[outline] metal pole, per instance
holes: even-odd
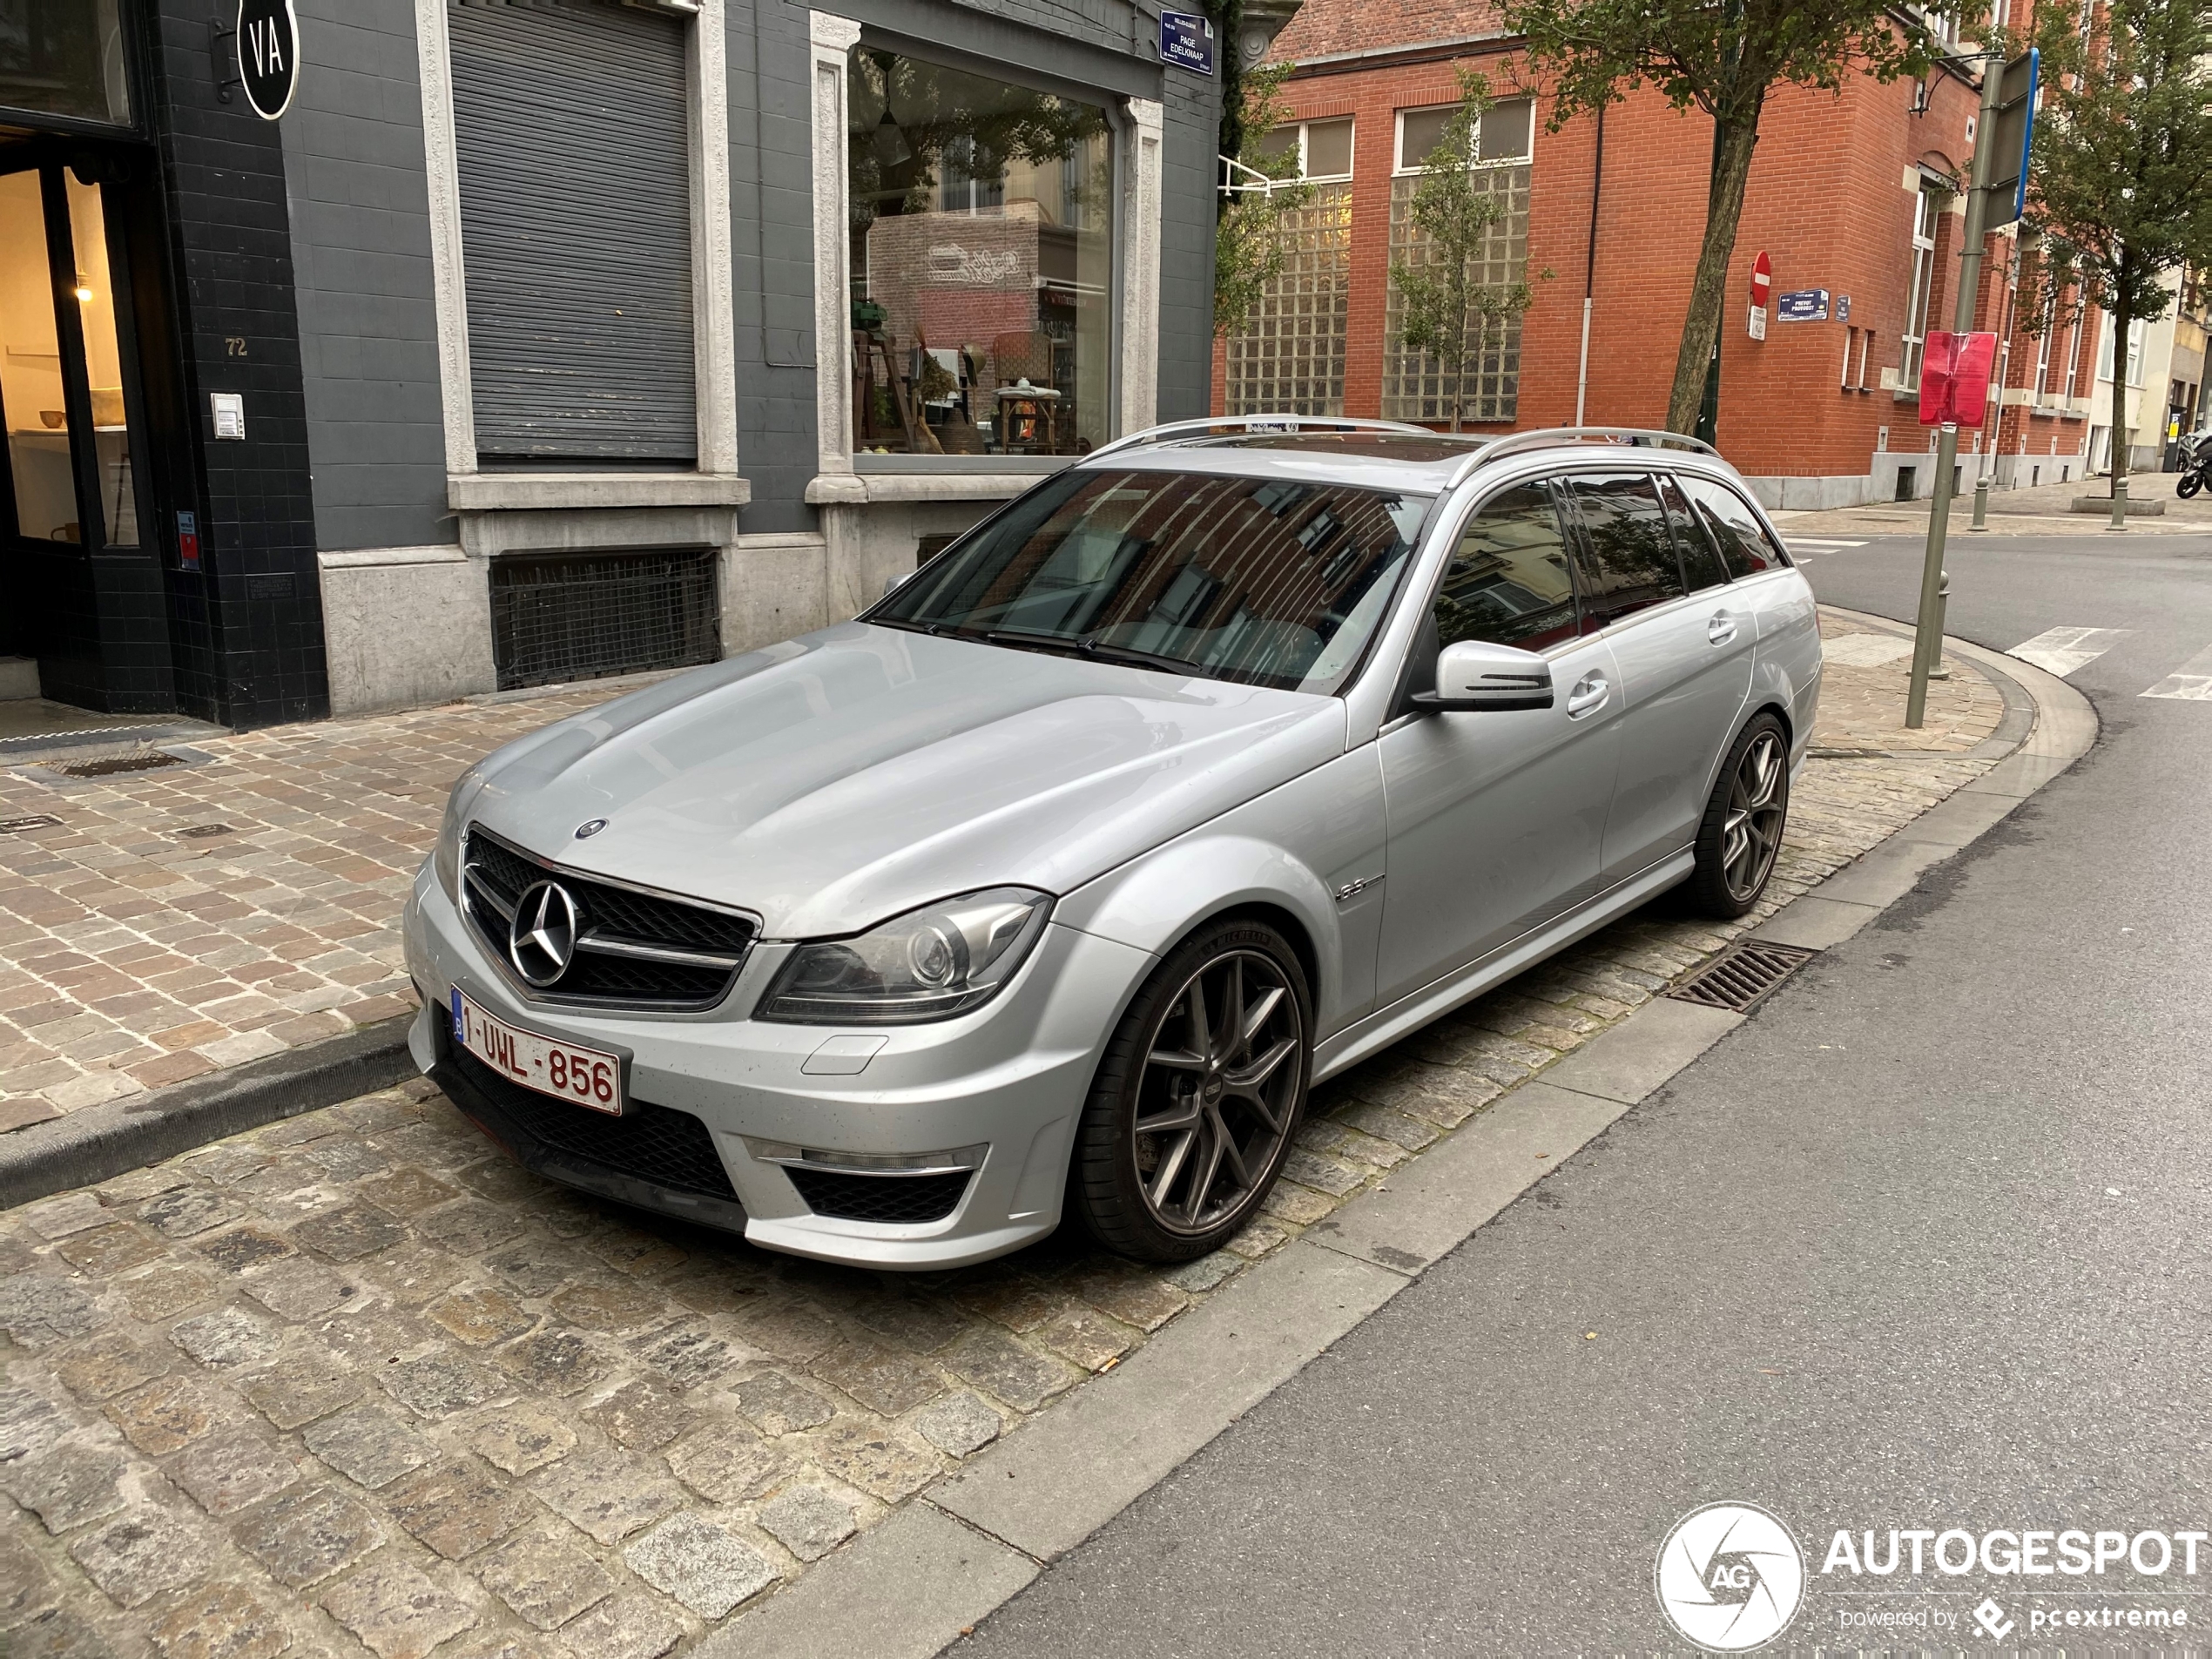
[[[1933,496],[1916,626],[1916,642],[1905,725],[1917,730],[1924,722],[1927,679],[1940,654],[1942,560],[1953,492],[1952,476],[1957,462],[1957,428],[1946,421],[1940,430]],[[1993,168],[1993,124],[1999,104],[2003,63],[1994,49],[1983,52],[1981,96],[1954,310],[1954,333],[1971,333],[1975,320],[1986,213],[1987,188]]]
[[[1986,521],[1990,488],[1990,479],[1985,469],[1978,474],[1975,486],[1971,530],[1986,533],[1987,528]]]

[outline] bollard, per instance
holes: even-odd
[[[2111,516],[2107,529],[2108,532],[2124,532],[2127,529],[2128,479],[2122,472],[2114,479]]]
[[[1976,480],[1971,528],[1972,531],[1986,533],[1987,529],[1986,520],[1990,488],[1990,480],[1986,471]]]
[[[1931,680],[1946,680],[1952,677],[1942,661],[1941,648],[1949,590],[1948,573],[1945,570],[1939,578],[1936,610],[1935,639],[1932,648],[1934,659],[1928,676]]]

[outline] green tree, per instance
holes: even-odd
[[[2183,266],[2212,264],[2212,0],[2112,0],[2084,36],[2068,8],[2056,8],[2038,30],[2043,84],[2030,167],[2028,226],[2044,235],[2040,294],[2023,298],[2022,313],[2049,318],[2060,310],[2050,300],[2072,287],[2074,307],[2101,307],[2111,314],[2114,350],[2112,491],[2123,494],[2130,430],[2126,417],[2126,347],[2132,324],[2163,319],[2175,296],[2161,280]]]
[[[1772,90],[1785,84],[1837,92],[1849,75],[1866,74],[1884,82],[1927,69],[1933,46],[1926,30],[1881,0],[1507,0],[1507,28],[1527,36],[1530,66],[1551,80],[1554,100],[1549,126],[1554,132],[1577,113],[1594,113],[1648,84],[1680,111],[1696,106],[1716,123],[1706,215],[1667,412],[1668,428],[1687,434],[1694,427],[1723,315],[1725,287],[1764,105]]]
[[[1272,135],[1289,118],[1279,93],[1291,66],[1283,63],[1243,72],[1238,118],[1234,124],[1238,148],[1230,153],[1240,165],[1233,169],[1217,225],[1213,321],[1217,334],[1226,337],[1244,331],[1268,287],[1279,274],[1286,255],[1290,215],[1310,200],[1312,189],[1298,180],[1299,156],[1295,143],[1286,146]],[[1233,125],[1224,118],[1224,132]]]
[[[1477,167],[1482,117],[1494,102],[1487,80],[1478,72],[1463,67],[1459,72],[1460,99],[1437,144],[1424,160],[1424,171],[1408,211],[1414,235],[1411,258],[1392,260],[1389,277],[1403,299],[1399,338],[1406,348],[1426,353],[1443,367],[1451,400],[1451,430],[1461,430],[1466,380],[1492,330],[1528,309],[1534,294],[1525,278],[1501,285],[1480,281],[1476,273],[1489,248],[1493,229],[1507,216],[1507,206]]]

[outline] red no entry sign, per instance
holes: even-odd
[[[1771,263],[1768,253],[1762,250],[1757,256],[1753,266],[1750,284],[1751,303],[1763,307],[1768,303],[1771,285]]]

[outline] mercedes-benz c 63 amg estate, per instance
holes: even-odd
[[[1184,1259],[1216,1247],[1252,1216],[1291,1147],[1312,1087],[1673,886],[1721,917],[1749,910],[1768,880],[1812,725],[1822,664],[1811,592],[1736,474],[1702,445],[1658,434],[1548,431],[1465,442],[1406,427],[1286,418],[1168,426],[1103,448],[1052,475],[941,551],[857,619],[672,678],[511,743],[463,776],[406,909],[407,959],[423,1000],[413,1052],[456,1105],[516,1158],[550,1178],[809,1257],[890,1268],[944,1267],[997,1256],[1051,1233],[1069,1211],[1103,1244],[1143,1260]]]

